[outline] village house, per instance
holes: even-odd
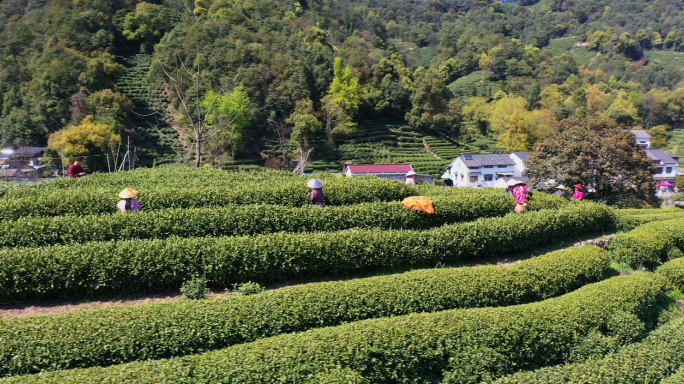
[[[526,172],[525,172],[527,168],[525,164],[526,159],[530,156],[530,152],[514,152],[510,154],[511,159],[515,162],[515,166],[514,177],[518,178],[524,177]]]
[[[12,159],[17,159],[33,167],[37,167],[39,164],[39,158],[44,157],[45,148],[41,147],[25,147],[15,151],[12,155]]]
[[[645,130],[641,129],[633,129],[629,131],[635,136],[635,140],[637,145],[644,149],[650,149],[651,147],[651,137]]]
[[[503,177],[511,177],[515,175],[516,169],[516,164],[509,154],[472,154],[464,153],[453,161],[446,169],[447,172],[453,175],[454,186],[461,187],[493,187],[497,180]]]
[[[9,181],[28,181],[35,180],[38,176],[38,170],[22,161],[13,157],[5,161],[0,168],[0,180]]]
[[[414,170],[410,164],[345,164],[344,172],[347,177],[363,176],[370,175],[388,179],[405,180],[407,172]],[[417,183],[427,183],[434,184],[435,177],[430,175],[416,174],[415,179]]]
[[[656,170],[656,174],[654,175],[654,179],[659,182],[668,181],[674,183],[680,156],[667,153],[660,149],[647,149],[646,152],[647,156],[652,160]]]

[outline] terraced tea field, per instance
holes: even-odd
[[[676,303],[684,286],[684,211],[677,209],[619,210],[591,202],[573,202],[537,191],[530,200],[530,213],[513,214],[513,199],[494,189],[444,188],[430,185],[408,186],[398,181],[323,175],[326,207],[307,206],[307,178],[284,172],[226,172],[210,169],[167,167],[29,184],[1,184],[0,194],[0,311],[9,303],[29,305],[64,300],[96,300],[113,295],[177,292],[185,282],[203,280],[215,291],[255,282],[267,288],[209,299],[181,299],[46,315],[0,318],[0,383],[569,383],[678,383],[684,368],[684,321]],[[354,150],[367,140],[388,142],[383,147],[353,152],[359,159],[410,158],[453,156],[453,144],[445,138],[415,136],[401,125],[369,125],[348,140]],[[116,214],[116,193],[125,186],[137,189],[143,210],[132,214]],[[410,195],[426,195],[435,203],[435,215],[400,208],[400,200]],[[571,246],[574,239],[616,233],[606,250],[593,245]]]

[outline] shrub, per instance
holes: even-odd
[[[615,353],[610,354],[602,359],[594,360],[581,364],[574,364],[545,368],[532,372],[524,372],[502,378],[494,383],[501,384],[524,384],[542,383],[546,384],[565,383],[599,383],[603,384],[620,383],[657,383],[673,374],[678,367],[684,362],[684,319],[680,318],[665,325],[654,331],[643,342],[630,345]],[[666,381],[662,383],[675,383],[676,381]]]
[[[657,269],[657,273],[662,275],[666,277],[678,290],[684,291],[684,258],[677,258],[662,265]]]
[[[159,291],[178,288],[182,282],[193,276],[204,276],[218,289],[237,283],[252,281],[263,283],[307,276],[347,273],[372,267],[393,267],[403,265],[421,265],[472,258],[480,258],[518,251],[584,233],[599,231],[611,227],[614,218],[610,209],[600,205],[587,203],[558,210],[548,210],[450,225],[423,231],[389,230],[353,230],[300,234],[279,233],[268,235],[233,237],[173,238],[162,240],[137,240],[102,242],[35,248],[0,249],[0,300],[13,300],[40,296],[100,294],[126,292]]]
[[[369,203],[346,206],[332,206],[321,209],[313,207],[288,207],[273,205],[235,205],[217,208],[167,209],[140,212],[133,214],[96,215],[80,217],[63,216],[44,218],[24,218],[14,221],[0,221],[0,247],[39,246],[125,239],[161,239],[173,236],[188,237],[251,235],[281,232],[299,232],[334,231],[355,228],[402,229],[427,229],[447,224],[487,217],[504,216],[512,211],[512,201],[501,194],[489,194],[482,196],[464,194],[434,198],[436,214],[428,216],[402,208],[399,202],[385,202]],[[40,228],[37,232],[26,228]]]
[[[191,187],[177,187],[175,179],[173,187],[158,185],[146,190],[132,183],[122,184],[137,188],[140,192],[139,199],[144,211],[172,208],[185,208],[216,207],[237,204],[270,204],[294,207],[307,205],[310,190],[306,185],[306,178],[275,178],[270,180],[237,183],[233,185],[207,184]],[[0,203],[0,220],[12,220],[27,216],[38,217],[48,217],[66,215],[91,215],[117,213],[116,208],[118,189],[89,187],[77,189],[58,189],[43,191],[37,194],[14,198],[5,197]],[[394,180],[366,177],[354,178],[332,177],[326,180],[324,191],[326,204],[331,205],[345,205],[369,202],[396,201],[413,194],[414,189]]]
[[[616,260],[627,263],[633,267],[637,268],[643,265],[649,268],[653,268],[667,261],[668,254],[672,254],[672,248],[677,248],[681,250],[684,246],[684,219],[669,220],[654,222],[642,225],[629,232],[619,234],[611,241],[610,250],[613,253]]]
[[[568,361],[572,363],[582,363],[594,359],[602,358],[609,353],[617,351],[619,348],[616,338],[604,334],[597,330],[595,330],[582,340],[571,352]]]
[[[587,333],[605,325],[616,311],[632,312],[644,320],[655,319],[656,310],[666,292],[666,284],[656,274],[642,273],[629,276],[617,277],[581,288],[564,296],[536,303],[500,308],[462,309],[360,321],[331,328],[316,329],[301,333],[282,335],[203,354],[163,360],[139,362],[105,368],[97,367],[84,370],[63,371],[4,379],[4,383],[57,383],[64,384],[102,382],[152,383],[169,382],[196,383],[222,382],[241,383],[301,383],[326,369],[337,366],[354,371],[370,383],[408,382],[432,374],[442,374],[451,357],[485,348],[506,359],[488,358],[491,372],[507,373],[517,370],[560,363]],[[477,372],[480,358],[458,359],[471,367],[465,372]],[[676,348],[684,348],[684,340],[679,340]]]
[[[682,365],[678,371],[673,375],[665,379],[660,383],[662,384],[684,384],[684,365]]]
[[[684,210],[678,209],[674,212],[628,215],[622,214],[618,211],[616,223],[616,229],[620,231],[630,231],[644,224],[659,221],[663,221],[675,219],[684,219]],[[645,211],[654,211],[652,210],[642,210]]]
[[[196,300],[205,299],[207,294],[211,291],[207,287],[207,280],[201,277],[197,277],[183,283],[180,289],[181,293],[188,299],[192,300]]]
[[[345,368],[336,367],[332,369],[325,369],[324,371],[317,374],[311,379],[306,381],[306,384],[323,384],[321,383],[330,384],[370,384],[367,380],[362,377],[358,372]]]
[[[211,350],[285,333],[300,332],[311,328],[336,325],[366,319],[461,308],[505,306],[542,300],[563,294],[589,283],[598,281],[610,275],[608,253],[594,245],[557,251],[507,267],[489,266],[470,268],[450,268],[419,270],[401,274],[352,280],[301,285],[265,292],[258,295],[197,301],[185,301],[103,309],[62,315],[0,320],[0,375],[13,375],[49,370],[108,365],[138,360],[156,359]]]
[[[266,289],[257,283],[248,282],[242,284],[236,285],[236,289],[234,289],[237,295],[242,296],[247,296],[262,293]]]

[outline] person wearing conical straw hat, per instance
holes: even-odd
[[[415,176],[417,174],[415,171],[411,170],[406,175],[405,184],[410,185],[416,185]]]
[[[138,191],[130,188],[126,188],[120,192],[118,196],[121,200],[118,202],[117,207],[122,214],[129,212],[135,212],[141,210],[141,206],[139,202],[133,198],[138,195]]]
[[[443,184],[441,184],[445,187],[453,187],[453,178],[452,174],[448,173],[444,173],[441,177],[443,180]]]
[[[572,196],[573,199],[576,200],[581,200],[584,198],[584,194],[583,189],[581,184],[577,184],[572,186],[575,188],[575,192]]]
[[[313,178],[315,179],[311,179],[307,182],[307,186],[312,189],[310,196],[309,203],[317,207],[324,207],[325,203],[324,202],[324,196],[322,188],[323,184],[321,180]]]
[[[565,198],[567,197],[566,192],[566,188],[561,184],[556,187],[556,192],[555,190],[554,195]]]
[[[509,181],[509,185],[511,184],[513,185],[512,194],[516,201],[515,212],[519,213],[523,213],[527,212],[528,199],[528,195],[532,196],[532,193],[527,187],[525,182],[513,179]]]

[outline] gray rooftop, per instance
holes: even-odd
[[[25,147],[15,151],[13,155],[18,156],[41,156],[44,152],[46,148],[42,147]]]
[[[648,157],[652,160],[657,162],[668,163],[678,163],[679,156],[670,154],[665,152],[661,149],[645,149],[646,153]]]
[[[515,155],[522,160],[524,160],[526,159],[530,156],[530,152],[514,152],[511,154]]]
[[[638,139],[650,139],[651,137],[645,130],[641,129],[633,129],[629,131]]]
[[[469,154],[473,159],[466,159],[464,154],[458,157],[469,167],[474,167],[494,165],[515,165],[515,163],[508,154],[501,154]]]

